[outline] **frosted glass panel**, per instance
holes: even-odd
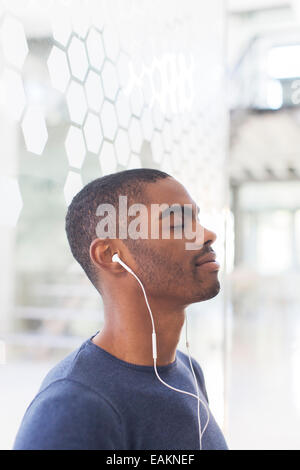
[[[0,290],[1,322],[0,339],[6,353],[6,363],[0,372],[15,377],[15,382],[6,382],[17,390],[23,369],[33,378],[24,393],[24,400],[16,414],[10,416],[11,428],[7,435],[0,435],[0,447],[9,446],[23,410],[34,393],[41,377],[52,365],[100,328],[103,320],[101,299],[71,255],[64,231],[64,222],[67,206],[76,192],[84,185],[99,176],[129,168],[152,167],[167,171],[185,185],[201,209],[202,221],[218,233],[216,249],[221,265],[224,258],[224,223],[227,212],[225,193],[227,183],[225,170],[226,116],[223,76],[223,2],[219,0],[207,2],[174,0],[152,1],[113,0],[35,1],[16,0],[4,3],[0,15],[0,136],[1,153],[0,246],[1,254]],[[205,372],[212,408],[219,423],[223,418],[223,357],[223,290],[217,299],[190,308],[191,352],[201,363]],[[7,385],[5,398],[9,411],[11,389]],[[0,421],[7,419],[0,411]]]

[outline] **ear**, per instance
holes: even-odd
[[[112,257],[115,252],[111,246],[107,239],[96,238],[91,242],[89,250],[90,257],[92,262],[96,267],[104,269],[111,269],[115,270],[115,269],[118,264],[112,261]]]

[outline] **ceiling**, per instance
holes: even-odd
[[[231,115],[230,162],[230,175],[233,183],[238,184],[248,181],[271,181],[300,180],[300,108],[298,103],[292,103],[290,99],[288,105],[283,99],[283,104],[276,109],[269,109],[262,97],[262,90],[266,90],[265,84],[270,80],[264,67],[266,63],[266,52],[272,47],[280,45],[300,43],[300,2],[290,1],[258,0],[245,1],[229,0],[228,5],[228,47],[227,64],[231,95],[236,95],[231,103]],[[292,82],[285,81],[284,95],[292,95]]]
[[[230,172],[232,180],[239,182],[255,180],[275,180],[300,179],[300,111],[298,108],[291,110],[283,110],[275,112],[251,112],[244,114],[237,113],[232,116],[231,144],[230,145]]]

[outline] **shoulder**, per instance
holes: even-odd
[[[177,356],[179,360],[181,360],[184,364],[190,368],[189,356],[185,353],[182,351],[177,349]],[[202,377],[203,376],[203,372],[201,367],[197,360],[195,358],[191,357],[193,367],[196,367],[199,372],[201,372]]]
[[[97,448],[109,449],[118,442],[120,446],[122,422],[120,415],[113,405],[103,396],[89,387],[75,380],[63,378],[53,381],[36,396],[28,408],[24,417],[15,442],[14,449],[92,449]]]
[[[70,389],[74,388],[81,385],[94,390],[95,391],[104,391],[104,381],[103,379],[109,370],[109,366],[104,355],[100,354],[96,354],[95,348],[90,347],[90,341],[86,340],[82,345],[68,355],[55,365],[46,375],[40,387],[39,392],[42,392],[54,383],[68,384]],[[95,370],[97,370],[97,374],[95,374]]]
[[[195,374],[199,382],[202,391],[207,401],[208,402],[209,402],[206,388],[204,374],[202,369],[200,365],[196,359],[192,357],[191,356],[192,365],[194,369]],[[185,353],[179,350],[177,350],[177,355],[179,360],[183,362],[186,367],[190,370],[191,370],[189,356]]]
[[[62,359],[55,365],[49,370],[42,383],[39,391],[43,391],[46,388],[52,383],[66,378],[71,375],[73,370],[77,363],[80,356],[84,351],[86,346],[86,340],[82,345]]]
[[[118,412],[110,401],[97,390],[79,381],[69,377],[58,379],[53,381],[40,392],[39,392],[30,405],[29,409],[40,403],[46,402],[58,405],[62,404],[65,408],[72,409],[83,410],[83,405],[85,406],[84,411],[87,412],[89,408],[101,405],[102,408],[108,408],[113,411],[117,418],[121,419]]]

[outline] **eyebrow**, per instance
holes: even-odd
[[[190,206],[192,204],[186,205],[182,205],[174,204],[167,208],[163,211],[160,213],[159,218],[160,220],[169,215],[171,212],[176,213],[180,212],[182,214],[186,213],[188,215],[194,215],[195,212],[194,207],[194,205],[192,209]],[[199,206],[197,205],[196,204],[197,215],[199,214],[200,210]]]

